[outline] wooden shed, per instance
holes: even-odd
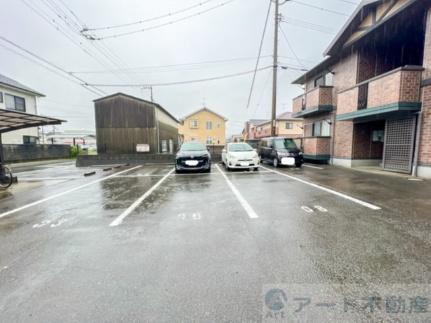
[[[135,97],[121,93],[118,93],[95,100],[95,114],[97,145],[98,154],[132,154],[145,152],[150,153],[172,153],[176,151],[178,147],[178,120],[158,104]]]

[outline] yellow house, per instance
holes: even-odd
[[[180,120],[179,133],[183,142],[194,141],[200,142],[209,145],[226,145],[226,128],[225,124],[228,120],[226,118],[216,113],[205,107],[185,117]]]

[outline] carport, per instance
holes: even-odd
[[[4,175],[4,170],[3,166],[4,162],[3,154],[2,135],[4,133],[21,129],[43,126],[50,125],[58,125],[66,121],[54,118],[21,112],[13,110],[0,109],[0,177]]]

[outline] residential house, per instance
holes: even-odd
[[[355,11],[324,53],[327,58],[296,80],[294,84],[305,85],[305,93],[293,100],[294,115],[305,119],[304,134],[304,155],[310,159],[326,159],[337,165],[352,167],[364,165],[378,165],[387,170],[417,174],[421,176],[431,177],[431,2],[423,0],[365,0],[360,3]]]
[[[97,149],[99,154],[124,154],[147,153],[174,153],[178,147],[178,125],[179,121],[166,110],[158,104],[125,94],[121,93],[118,93],[95,100],[95,111],[96,131]]]
[[[44,95],[10,78],[0,74],[0,109],[13,110],[33,114],[37,114],[37,99],[40,97],[44,97]],[[35,144],[39,142],[39,132],[38,127],[33,127],[9,132],[2,134],[2,144]]]
[[[263,123],[267,121],[266,119],[252,119],[247,121],[246,122],[244,128],[242,132],[242,136],[244,141],[253,140],[255,140],[256,125],[259,124]]]
[[[286,112],[277,116],[276,123],[275,136],[283,137],[288,138],[297,138],[302,137],[303,131],[303,120],[299,118],[294,118],[291,112]],[[271,120],[267,120],[262,122],[255,125],[253,135],[254,139],[258,139],[271,136]]]
[[[226,145],[226,125],[227,119],[219,114],[205,107],[182,118],[179,128],[179,132],[182,137],[183,142],[194,141],[200,142],[209,145]]]

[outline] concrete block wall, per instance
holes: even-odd
[[[69,158],[70,152],[70,145],[21,145],[3,144],[3,155],[6,162],[18,162],[49,159],[54,159]]]

